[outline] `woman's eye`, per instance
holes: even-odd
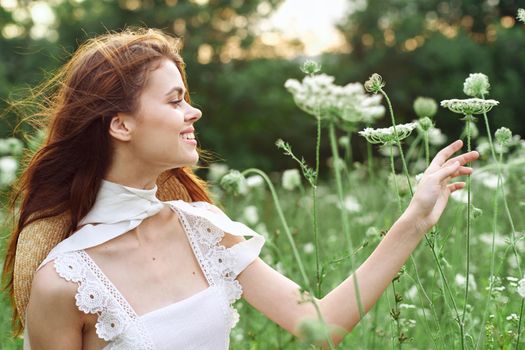
[[[168,102],[173,105],[178,105],[183,101],[181,100],[176,100]]]

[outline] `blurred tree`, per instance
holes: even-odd
[[[340,23],[339,27],[350,47],[350,53],[331,59],[333,69],[343,73],[338,76],[345,81],[359,80],[364,81],[373,71],[383,75],[401,121],[413,120],[412,102],[418,96],[430,96],[438,100],[449,98],[467,98],[463,93],[463,82],[469,73],[482,72],[489,76],[492,87],[488,98],[498,99],[502,104],[491,112],[493,131],[499,126],[507,126],[519,134],[525,135],[525,125],[522,120],[525,110],[520,97],[525,87],[525,27],[515,20],[517,8],[525,6],[525,1],[499,0],[489,0],[481,2],[476,0],[449,1],[435,0],[397,0],[389,1],[370,0],[352,2],[350,14]],[[437,116],[437,126],[445,129],[449,135],[458,136],[461,131],[458,123],[448,111],[440,110]]]
[[[255,166],[276,169],[271,158],[282,158],[273,143],[282,133],[277,134],[275,130],[300,133],[313,125],[298,122],[292,118],[281,118],[295,113],[298,118],[302,117],[283,87],[284,81],[298,71],[296,62],[285,60],[252,59],[258,56],[276,56],[275,48],[262,44],[254,30],[259,20],[269,15],[282,0],[235,1],[213,0],[122,0],[116,1],[94,0],[31,1],[5,0],[0,3],[0,100],[0,108],[5,107],[5,100],[10,97],[15,99],[27,92],[27,87],[34,86],[67,60],[68,56],[87,38],[113,30],[118,30],[127,26],[145,26],[158,28],[183,38],[184,48],[182,53],[188,68],[188,79],[193,100],[204,112],[206,122],[197,127],[205,148],[212,150],[225,158],[231,166],[245,167]],[[10,135],[18,119],[12,113],[1,120],[0,136]],[[20,130],[27,131],[27,125]]]

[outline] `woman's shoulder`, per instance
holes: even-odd
[[[33,281],[27,310],[28,314],[27,321],[31,323],[31,320],[37,320],[48,319],[50,323],[59,325],[66,321],[72,324],[83,324],[83,319],[82,314],[78,312],[75,303],[75,296],[77,292],[78,285],[59,276],[54,265],[54,260],[47,263],[43,266],[35,273]]]
[[[41,302],[46,302],[70,305],[74,299],[78,286],[76,283],[63,278],[57,273],[55,265],[55,260],[50,261],[44,265],[35,273],[32,284],[31,299],[37,299]],[[71,305],[74,306],[74,301]]]

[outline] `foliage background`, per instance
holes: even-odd
[[[305,140],[315,136],[314,120],[304,121],[304,115],[294,104],[283,85],[288,77],[301,78],[297,63],[305,59],[299,42],[287,42],[274,46],[265,45],[256,31],[258,21],[271,13],[283,0],[260,1],[178,0],[55,0],[47,2],[54,12],[54,21],[43,26],[30,15],[38,1],[4,0],[0,4],[15,3],[16,7],[0,6],[0,109],[6,106],[5,100],[20,95],[22,88],[33,86],[62,64],[78,45],[88,37],[129,26],[146,26],[159,28],[184,38],[183,56],[187,63],[189,80],[193,100],[205,113],[197,128],[199,140],[204,148],[211,150],[233,167],[240,168],[255,166],[267,170],[279,170],[291,165],[291,160],[283,158],[273,144],[278,137],[287,138],[306,159],[313,159],[313,150]],[[335,75],[339,85],[354,81],[364,82],[371,73],[377,72],[384,76],[401,122],[415,119],[411,106],[414,99],[421,95],[433,97],[437,100],[463,96],[460,85],[468,72],[483,72],[489,76],[493,87],[490,97],[500,100],[493,126],[508,126],[517,134],[524,135],[525,125],[522,121],[525,111],[521,98],[525,83],[525,39],[525,29],[515,21],[516,8],[525,6],[525,1],[496,0],[478,1],[399,0],[395,1],[350,1],[352,11],[337,25],[347,41],[337,52],[325,53],[319,58],[325,72]],[[440,110],[436,124],[450,137],[459,136],[458,125],[453,118],[440,118],[449,112]],[[9,114],[0,121],[0,138],[10,135],[18,120],[14,114]],[[323,143],[322,155],[329,154],[328,144]],[[361,149],[364,141],[355,139],[356,148]]]

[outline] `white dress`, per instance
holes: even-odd
[[[108,342],[104,350],[112,349],[141,350],[151,349],[164,350],[189,350],[193,349],[208,350],[228,349],[230,330],[237,323],[239,316],[232,304],[242,296],[242,287],[236,279],[239,273],[258,257],[265,238],[248,229],[241,234],[254,236],[229,248],[219,245],[226,228],[233,228],[232,224],[247,227],[242,224],[232,221],[225,215],[210,214],[208,202],[187,203],[182,201],[167,202],[179,218],[195,255],[207,280],[209,287],[185,299],[139,316],[85,250],[67,251],[54,256],[54,266],[58,275],[68,281],[76,282],[78,286],[75,298],[77,307],[84,313],[98,314],[96,332],[98,336]],[[30,349],[27,336],[23,349]]]

